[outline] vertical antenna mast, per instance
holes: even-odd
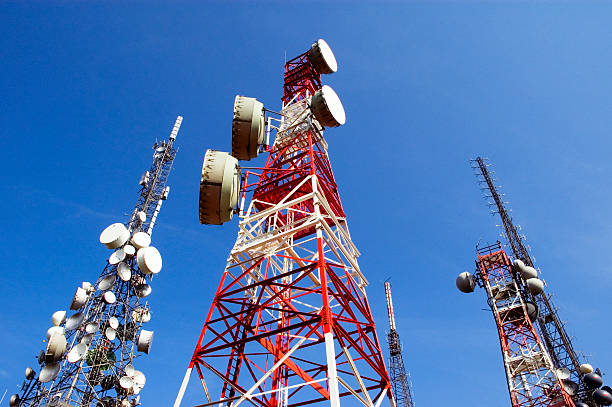
[[[385,282],[385,289],[390,329],[388,336],[388,343],[390,354],[390,366],[389,370],[390,378],[397,407],[414,407],[414,402],[411,387],[409,383],[408,378],[404,364],[402,355],[401,344],[396,328],[392,299],[390,282]]]
[[[544,293],[538,295],[529,294],[539,310],[537,324],[542,338],[555,367],[570,370],[571,378],[575,383],[579,383],[581,388],[580,393],[583,393],[583,385],[580,374],[580,362],[563,324],[559,318],[549,296]],[[505,232],[505,237],[515,257],[523,261],[526,266],[535,267],[528,251],[523,243],[523,239],[519,234],[508,213],[494,183],[488,168],[489,164],[485,163],[485,159],[478,157],[472,162],[474,169],[478,171],[479,184],[485,184],[483,189],[490,193],[484,197],[494,199],[490,205],[495,205],[496,211],[500,216]]]
[[[144,373],[136,369],[138,352],[149,354],[154,332],[142,329],[143,325],[151,319],[147,298],[151,294],[151,278],[161,271],[162,259],[156,248],[150,245],[152,231],[163,201],[168,198],[169,188],[166,184],[177,150],[172,146],[183,118],[178,116],[168,141],[155,142],[152,167],[141,176],[138,200],[127,224],[115,223],[106,228],[100,236],[100,242],[113,251],[95,285],[85,281],[77,290],[69,307],[74,313],[67,318],[65,310],[55,312],[51,318],[53,326],[47,331],[47,347],[39,353],[40,374],[28,366],[25,373],[26,378],[19,394],[14,394],[10,399],[9,406],[66,406],[133,407],[139,405],[139,394],[146,381]]]

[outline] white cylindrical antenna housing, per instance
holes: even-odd
[[[391,286],[389,282],[385,282],[385,289],[387,304],[388,315],[389,319],[390,327],[391,331],[396,330],[396,326],[395,322],[393,305],[392,300],[391,290]]]

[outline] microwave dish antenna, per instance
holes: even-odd
[[[262,103],[253,98],[238,95],[235,97],[232,126],[232,155],[240,160],[250,160],[258,155],[260,146],[264,143],[265,123],[264,107]]]
[[[199,219],[201,224],[212,224],[219,225],[232,219],[234,210],[237,204],[238,200],[240,185],[240,169],[237,159],[228,153],[209,149],[206,151],[202,169],[199,198]]]

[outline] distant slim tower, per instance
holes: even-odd
[[[388,336],[388,345],[390,353],[390,363],[389,372],[397,407],[414,407],[413,397],[409,380],[404,364],[402,354],[401,343],[396,328],[390,282],[385,282],[385,289],[390,329]]]
[[[33,368],[27,368],[21,392],[10,397],[10,406],[105,407],[131,407],[139,405],[139,394],[146,381],[145,374],[138,370],[138,357],[149,353],[154,332],[142,328],[151,318],[147,298],[151,293],[150,280],[161,270],[162,260],[158,250],[150,245],[152,232],[163,201],[168,198],[169,188],[166,184],[176,153],[173,143],[178,133],[182,119],[179,115],[168,140],[154,143],[153,166],[141,176],[138,200],[127,224],[116,223],[103,230],[99,241],[113,251],[96,283],[83,282],[77,289],[70,305],[74,313],[68,317],[65,310],[54,312],[51,320],[53,325],[47,332],[47,346],[38,357],[40,372]]]
[[[266,109],[256,99],[239,96],[235,99],[232,132],[232,155],[210,149],[205,154],[200,191],[200,222],[210,224],[220,224],[230,220],[235,212],[239,214],[238,234],[207,315],[174,405],[180,406],[192,373],[197,373],[199,390],[189,396],[196,397],[196,404],[235,407],[248,404],[265,407],[340,406],[341,397],[371,407],[378,407],[386,397],[391,398],[391,387],[366,294],[367,280],[357,261],[359,252],[352,240],[331,165],[324,129],[345,124],[345,112],[333,88],[321,84],[321,75],[335,72],[338,64],[326,41],[318,40],[310,49],[285,64],[283,103],[279,114]],[[264,168],[250,168],[241,173],[238,161],[256,157],[261,150],[268,153]],[[272,144],[265,139],[275,135]]]

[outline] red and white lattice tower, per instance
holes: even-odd
[[[202,406],[212,405],[236,407],[246,402],[256,406],[279,407],[317,404],[338,407],[340,398],[348,396],[370,407],[378,407],[386,396],[393,403],[389,379],[365,289],[368,283],[357,262],[359,252],[352,241],[332,170],[323,133],[324,128],[344,124],[345,116],[340,100],[330,87],[321,85],[321,74],[335,72],[337,67],[333,52],[322,39],[307,52],[285,63],[283,106],[276,119],[255,99],[237,96],[234,109],[232,156],[209,149],[205,156],[200,195],[200,219],[202,223],[222,223],[233,217],[234,203],[238,203],[239,230],[174,406],[180,405],[194,369],[199,378]],[[236,159],[254,158],[260,150],[269,153],[264,168],[242,170],[242,186],[238,187],[240,169]],[[264,127],[268,138],[275,134],[274,143],[264,143]]]
[[[574,407],[574,402],[567,392],[562,380],[562,372],[555,368],[547,350],[537,333],[532,321],[537,318],[537,306],[527,300],[526,290],[537,290],[541,288],[537,280],[525,284],[518,269],[519,264],[513,269],[507,256],[499,243],[478,249],[476,264],[477,268],[475,276],[465,272],[457,278],[457,287],[464,292],[472,291],[476,282],[485,289],[498,330],[512,407]]]

